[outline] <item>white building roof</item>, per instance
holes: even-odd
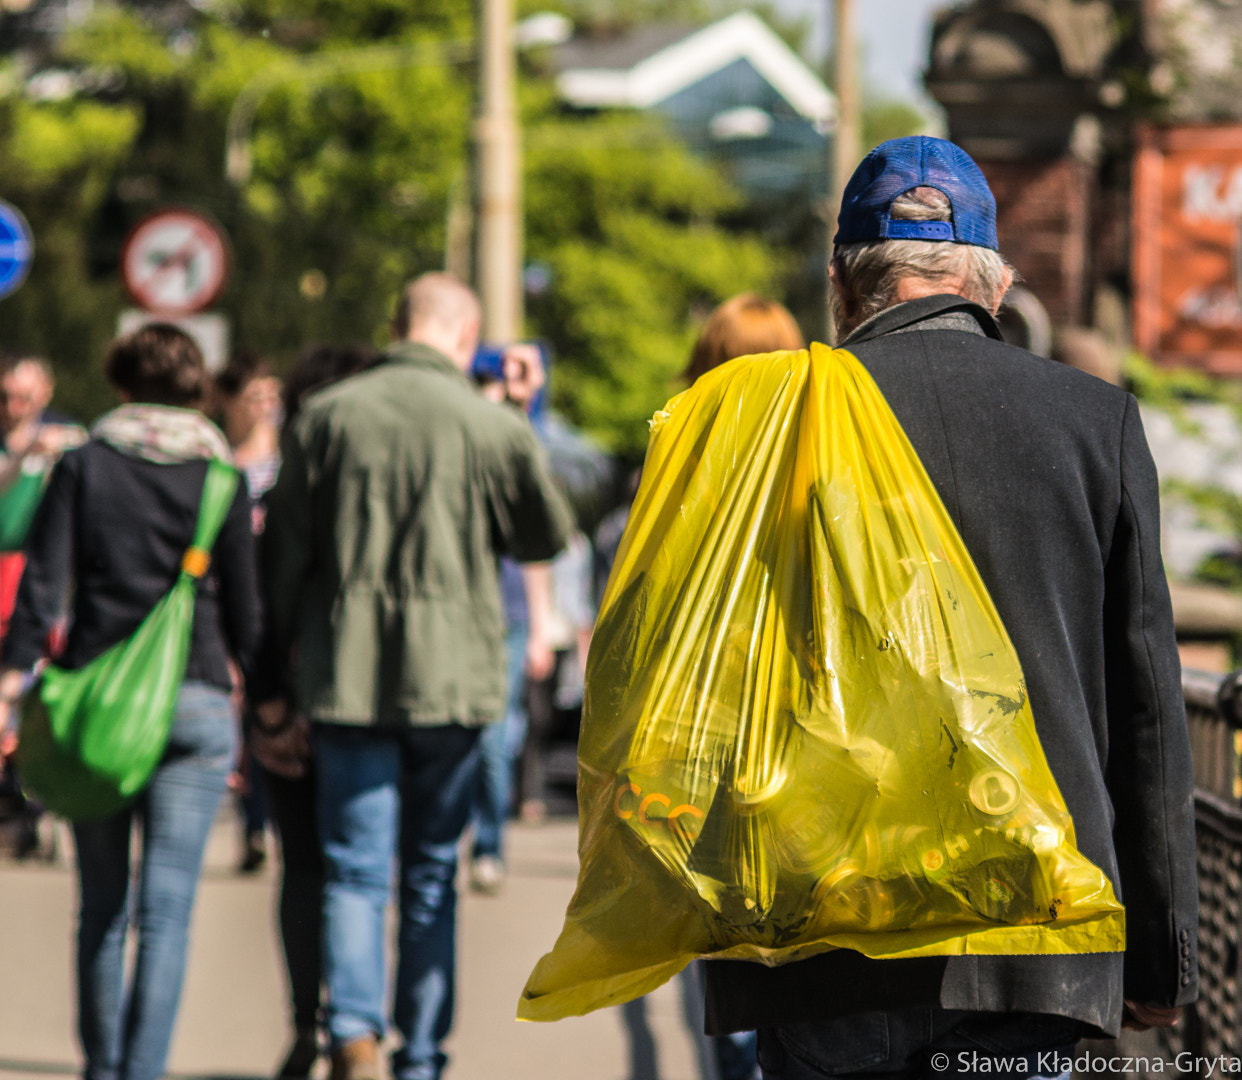
[[[736,61],[747,60],[797,111],[824,132],[836,125],[836,101],[834,95],[796,53],[757,16],[744,10],[698,30],[690,31],[637,60],[620,66],[601,49],[596,60],[589,49],[567,47],[565,64],[556,80],[561,97],[574,106],[586,108],[623,107],[647,109]],[[613,57],[624,56],[624,50],[613,49]]]

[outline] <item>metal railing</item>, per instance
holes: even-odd
[[[1242,671],[1229,676],[1186,669],[1182,678],[1194,767],[1196,792],[1231,803],[1242,800],[1242,774],[1239,767],[1239,709],[1242,705]]]
[[[1239,928],[1242,905],[1242,671],[1226,677],[1190,670],[1182,674],[1195,777],[1196,839],[1200,901],[1199,926],[1200,999],[1181,1024],[1163,1038],[1172,1052],[1185,1051],[1198,1058],[1236,1057],[1242,1047],[1239,1038]]]
[[[1116,1043],[1089,1044],[1097,1054],[1118,1052],[1134,1062],[1158,1058],[1167,1063],[1190,1063],[1189,1074],[1204,1073],[1203,1061],[1237,1057],[1242,1045],[1239,1035],[1239,932],[1242,898],[1242,671],[1227,676],[1186,669],[1182,678],[1195,780],[1196,846],[1199,893],[1199,939],[1200,997],[1175,1028],[1138,1033],[1126,1031]],[[1139,1071],[1126,1074],[1139,1080],[1154,1078],[1154,1072]]]

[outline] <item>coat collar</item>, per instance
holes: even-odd
[[[405,341],[393,343],[386,348],[381,362],[434,369],[439,372],[455,376],[466,384],[470,383],[468,376],[459,369],[448,356],[436,349],[423,343]]]
[[[918,329],[917,324],[951,312],[961,312],[971,317],[978,323],[979,332],[997,340],[1003,340],[1000,329],[994,318],[981,306],[958,295],[940,294],[901,303],[884,310],[861,324],[840,343],[839,347],[845,347],[901,330]]]

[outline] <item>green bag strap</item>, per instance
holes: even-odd
[[[200,578],[206,573],[211,561],[211,551],[234,497],[239,478],[239,471],[232,466],[218,459],[210,459],[201,499],[195,533],[190,547],[186,550],[182,563],[182,573],[192,578]]]

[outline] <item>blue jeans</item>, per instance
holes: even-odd
[[[392,888],[394,856],[398,856],[398,958],[391,1015],[404,1043],[392,1055],[393,1080],[438,1080],[447,1059],[439,1048],[451,1028],[454,991],[457,846],[470,816],[479,760],[479,729],[450,725],[396,730],[316,725],[315,750],[318,770],[318,818],[325,859],[324,930],[324,974],[328,992],[327,1025],[334,1048],[369,1034],[382,1038],[386,1030],[384,913]]]
[[[1080,1022],[1062,1017],[1037,1014],[964,1012],[933,1007],[857,1014],[816,1022],[783,1025],[759,1031],[758,1058],[764,1080],[821,1080],[828,1077],[882,1077],[888,1080],[933,1080],[944,1077],[971,1077],[985,1074],[991,1080],[1026,1080],[1037,1077],[1069,1077],[1056,1064],[1070,1057],[1084,1029]]]
[[[184,977],[190,919],[206,843],[234,760],[236,733],[228,692],[200,682],[185,682],[180,690],[167,751],[147,788],[130,807],[107,818],[74,824],[81,901],[78,946],[79,1035],[86,1060],[84,1080],[156,1080],[163,1075]],[[142,823],[142,856],[136,897],[130,899],[130,835],[135,817]],[[125,990],[125,938],[131,922],[131,903],[137,938],[136,962],[130,987]]]
[[[745,1031],[724,1035],[712,1036],[711,1039],[719,1080],[751,1080],[758,1075],[757,1050],[757,1031]]]
[[[523,702],[525,655],[529,629],[524,623],[510,626],[506,636],[507,689],[505,711],[500,721],[485,728],[480,738],[481,759],[474,803],[474,833],[472,853],[475,858],[486,855],[502,858],[502,836],[504,822],[509,813],[515,764],[525,738],[526,720]]]

